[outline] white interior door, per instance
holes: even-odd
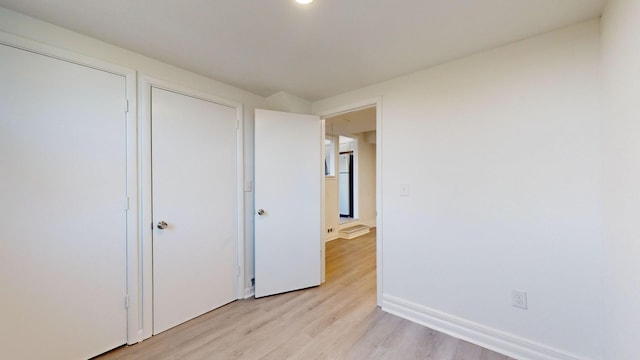
[[[0,179],[0,319],[1,357],[8,359],[79,359],[91,357],[126,343],[127,339],[126,284],[126,115],[124,109],[126,94],[126,81],[125,77],[3,45],[0,45]]]
[[[237,155],[237,122],[236,109],[209,101],[153,87],[151,93],[152,160],[153,244],[153,301],[154,335],[232,301],[236,299],[237,269],[237,181],[236,177]],[[159,228],[160,222],[166,222],[166,229]]]
[[[285,113],[257,109],[255,116],[255,297],[261,297],[319,285],[322,277],[323,259],[323,234],[322,230],[323,216],[322,212],[324,169],[324,134],[323,123],[318,116]]]

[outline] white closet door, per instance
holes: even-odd
[[[90,357],[126,343],[127,323],[125,304],[126,284],[126,137],[124,103],[125,95],[125,77],[6,46],[0,45],[0,317],[1,358],[9,359],[78,359]]]
[[[152,88],[151,99],[153,206],[153,279],[154,335],[232,301],[236,299],[237,269],[237,162],[236,109],[197,98],[157,88]],[[166,226],[157,226],[164,221]]]

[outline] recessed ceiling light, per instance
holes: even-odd
[[[309,4],[313,2],[313,0],[296,0],[297,3],[302,4]]]

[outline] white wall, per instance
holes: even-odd
[[[324,138],[332,140],[331,145],[327,145],[325,148],[325,156],[329,159],[333,158],[333,161],[329,161],[327,165],[330,167],[329,172],[333,176],[325,176],[325,201],[324,205],[325,217],[325,240],[330,241],[338,238],[339,230],[339,213],[338,209],[339,205],[338,182],[337,171],[338,173],[338,163],[337,156],[339,149],[338,136],[334,136],[330,134],[326,134]]]
[[[339,213],[338,208],[339,204],[338,191],[338,183],[337,176],[333,176],[329,177],[325,177],[325,239],[328,241],[336,239],[339,233]],[[331,232],[327,231],[332,228]]]
[[[265,99],[257,95],[161,62],[121,48],[102,42],[0,7],[0,31],[13,34],[62,49],[88,56],[139,71],[142,74],[154,77],[169,82],[178,86],[208,93],[219,97],[238,102],[244,104],[245,158],[245,179],[253,179],[253,155],[254,107],[264,108],[268,106]],[[245,254],[246,262],[246,286],[250,286],[250,280],[253,274],[253,193],[245,193],[245,200],[246,220],[245,224],[246,242]]]
[[[366,142],[366,136],[362,133],[353,135],[357,140],[358,152],[357,150],[358,162],[358,220],[363,224],[370,226],[376,226],[376,145]]]
[[[463,325],[472,322],[489,332],[506,334],[506,339],[523,338],[525,346],[576,354],[586,358],[601,358],[602,303],[600,122],[599,21],[593,21],[445,64],[411,75],[314,103],[314,114],[382,95],[382,141],[384,234],[384,295],[416,305],[416,309],[456,316]],[[637,139],[638,125],[631,120],[640,112],[631,100],[638,91],[638,50],[635,36],[639,5],[633,0],[611,0],[605,18],[605,56],[609,95],[604,159],[611,174],[605,180],[605,225],[608,278],[608,328],[616,333],[606,337],[612,359],[630,358],[639,323],[636,308],[640,296],[633,282],[638,272],[638,251],[637,200],[633,185],[638,183]],[[245,154],[245,179],[253,179],[253,109],[270,105],[262,97],[73,32],[0,8],[0,30],[137,70],[144,74],[244,104]],[[246,195],[246,232],[247,280],[253,273],[253,195]],[[528,290],[530,310],[520,311],[508,305],[511,288]],[[398,193],[400,183],[410,183],[410,197],[400,197]]]
[[[289,112],[304,114],[311,114],[311,102],[286,92],[281,91],[266,98],[266,100],[270,110]]]
[[[382,123],[381,134],[382,158],[383,283],[384,307],[410,317],[522,358],[601,358],[602,301],[601,216],[600,47],[598,19],[445,64],[401,78],[313,103],[314,114],[382,95]],[[519,310],[510,305],[511,289],[528,290],[529,310]],[[409,183],[410,197],[400,197],[400,184]]]
[[[636,0],[609,0],[602,21],[604,85],[605,90],[604,143],[604,243],[605,265],[605,337],[606,359],[638,359],[638,336],[640,329],[640,223],[640,36],[640,2]]]

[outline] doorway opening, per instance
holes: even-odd
[[[324,113],[325,127],[325,156],[333,155],[335,160],[324,161],[331,168],[325,172],[324,216],[325,230],[325,243],[337,239],[344,239],[348,242],[370,237],[361,235],[370,234],[375,237],[376,249],[376,261],[374,266],[376,281],[376,302],[378,306],[382,306],[382,292],[383,288],[382,277],[382,224],[379,220],[382,216],[380,179],[382,167],[381,156],[381,137],[377,130],[382,127],[381,108],[381,98],[374,98],[335,109]],[[339,200],[338,159],[340,155],[340,136],[354,139],[352,149],[343,149],[342,152],[353,151],[353,159],[351,163],[353,167],[353,220],[345,223],[340,223],[340,204]]]
[[[325,241],[331,241],[339,238],[350,239],[369,233],[370,229],[376,226],[376,200],[377,196],[376,185],[376,164],[377,160],[376,137],[377,109],[375,105],[348,110],[334,115],[325,117],[326,147],[325,156],[325,166],[330,167],[325,172],[325,222],[326,228]]]

